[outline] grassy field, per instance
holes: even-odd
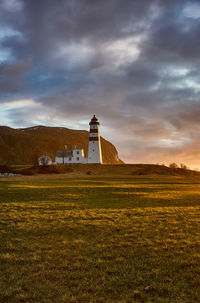
[[[200,178],[154,177],[144,177],[114,178],[97,178],[67,179],[58,177],[48,178],[32,178],[0,181],[0,302],[103,302],[142,302],[146,303],[155,302],[181,302],[195,303],[200,302]]]

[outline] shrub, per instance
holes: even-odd
[[[187,170],[189,169],[185,164],[181,163],[180,166],[180,168]]]
[[[36,170],[35,167],[34,167],[27,169],[22,169],[24,170],[20,171],[21,174],[27,176],[35,175],[36,174]]]
[[[38,173],[41,174],[58,174],[59,172],[57,168],[55,166],[51,165],[47,166],[46,165],[44,166],[39,166]]]
[[[4,165],[0,165],[0,173],[6,173],[11,172],[11,170],[8,166]]]
[[[72,167],[65,167],[64,170],[64,172],[69,173],[73,172],[74,171]]]
[[[174,163],[170,163],[169,166],[169,168],[174,168],[172,169],[177,168],[178,168],[178,164]]]

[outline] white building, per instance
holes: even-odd
[[[86,163],[87,158],[84,158],[84,153],[83,149],[77,148],[75,148],[71,151],[65,150],[57,151],[56,154],[55,163],[58,164],[82,163]]]
[[[49,156],[43,155],[38,158],[38,162],[39,166],[44,165],[51,165],[52,164],[52,160]]]
[[[84,158],[84,153],[83,149],[79,148],[74,148],[71,152],[66,149],[61,151],[56,151],[55,163],[58,164],[80,163],[84,164],[89,163],[96,163],[101,164],[102,162],[101,144],[100,140],[99,129],[99,124],[98,120],[94,115],[89,124],[90,125],[90,129],[88,145],[88,156]]]

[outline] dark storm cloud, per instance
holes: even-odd
[[[5,94],[14,93],[18,92],[23,89],[24,84],[23,81],[24,76],[27,74],[30,68],[30,62],[22,61],[21,62],[13,63],[0,63],[0,97],[5,96]]]
[[[100,1],[77,0],[69,1],[62,0],[58,1],[52,0],[45,0],[41,1],[35,0],[27,0],[23,2],[23,12],[17,10],[18,19],[15,15],[13,18],[13,11],[9,12],[5,11],[6,17],[2,18],[15,27],[18,31],[23,33],[24,37],[25,49],[22,43],[16,43],[12,38],[7,38],[3,45],[13,48],[13,51],[19,56],[29,56],[32,48],[31,56],[38,59],[43,58],[48,55],[57,50],[58,46],[64,43],[68,44],[72,42],[79,42],[85,40],[91,40],[99,44],[102,42],[108,41],[118,37],[123,37],[127,35],[133,34],[141,30],[140,20],[145,18],[152,1],[120,1],[122,0],[108,1],[104,0]]]
[[[30,123],[72,125],[74,121],[79,121],[78,127],[88,128],[86,122],[94,112],[99,116],[106,130],[105,136],[116,144],[125,160],[144,162],[170,160],[172,150],[175,157],[193,161],[199,147],[198,141],[200,105],[199,95],[200,89],[199,55],[200,51],[200,18],[186,14],[186,8],[198,1],[170,0],[92,0],[42,0],[1,0],[0,5],[0,100],[2,104],[16,100],[33,100],[34,104],[30,102],[24,108],[14,106],[6,110],[7,117],[12,124],[19,127]]]
[[[196,38],[200,35],[200,19],[191,19],[183,17],[177,17],[176,14],[167,18],[164,23],[162,17],[157,19],[152,26],[151,31],[148,37],[143,46],[143,55],[156,61],[163,60],[175,62],[181,60],[186,60],[185,63],[197,60],[199,64],[200,41]]]

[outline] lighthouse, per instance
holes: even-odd
[[[90,163],[96,163],[101,164],[102,162],[101,144],[100,140],[99,129],[100,122],[99,124],[98,120],[95,115],[94,115],[89,124],[90,125],[90,129],[88,147],[88,153],[87,162]]]

